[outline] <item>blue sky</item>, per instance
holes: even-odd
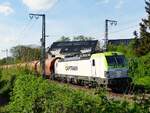
[[[36,19],[30,20],[28,14],[31,13],[46,13],[46,32],[49,37],[47,37],[47,46],[51,44],[54,41],[58,40],[62,35],[71,37],[81,35],[90,36],[101,41],[104,39],[104,30],[105,22],[104,24],[105,19],[111,19],[119,21],[117,26],[109,26],[109,39],[122,38],[133,38],[133,31],[139,29],[138,25],[142,18],[146,18],[145,8],[144,10],[145,5],[144,0],[86,0],[0,0],[0,51],[0,58],[6,55],[1,50],[9,49],[13,46],[20,44],[35,44],[40,45],[41,31],[41,19],[35,20]]]

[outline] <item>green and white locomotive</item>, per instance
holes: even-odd
[[[55,58],[59,57],[53,64],[53,74],[55,79],[57,79],[78,84],[89,85],[95,85],[93,84],[99,85],[103,85],[111,87],[118,86],[126,86],[131,82],[131,78],[129,77],[128,76],[128,70],[127,63],[125,57],[122,53],[118,52],[104,52],[100,51],[99,41],[95,40],[91,40],[93,41],[78,41],[58,42],[54,42],[49,50],[49,53]]]
[[[110,87],[125,85],[125,86],[131,82],[131,78],[128,77],[128,70],[127,63],[125,57],[122,53],[116,52],[103,52],[101,53],[96,53],[87,58],[78,57],[72,58],[60,59],[55,62],[55,77],[62,78],[63,78],[68,81],[78,82],[81,83],[81,81],[90,84],[95,83],[99,85],[107,85]]]

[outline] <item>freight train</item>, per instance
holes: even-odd
[[[99,44],[97,40],[93,40],[95,41],[82,41],[58,42],[54,42],[51,46],[51,47],[47,53],[50,55],[45,61],[45,74],[46,78],[50,78],[50,79],[63,81],[67,82],[82,85],[95,86],[107,86],[111,88],[116,87],[126,87],[130,84],[132,80],[131,79],[128,75],[128,68],[125,56],[122,53],[118,52],[100,52]],[[34,70],[34,71],[36,75],[40,75],[42,73],[40,61],[32,61],[34,62],[30,62],[21,64],[17,64],[17,66],[27,67],[28,68]],[[14,67],[14,65],[10,66],[8,67]]]
[[[46,77],[54,80],[58,80],[81,85],[96,86],[94,85],[103,86],[107,86],[113,88],[111,87],[121,86],[119,87],[128,86],[131,82],[132,81],[131,79],[128,75],[128,71],[127,64],[125,57],[122,53],[118,52],[102,52],[98,53],[95,53],[88,57],[78,56],[61,58],[59,57],[53,57],[46,60],[45,71],[46,69]],[[36,73],[40,73],[40,62],[34,62],[34,69]]]

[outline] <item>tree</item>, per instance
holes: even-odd
[[[131,48],[133,51],[134,55],[137,55],[138,53],[138,49],[140,46],[140,42],[139,37],[137,31],[134,31],[133,33],[135,37],[134,38],[132,42],[131,43]]]
[[[63,36],[57,41],[62,42],[70,41],[72,40],[68,37]]]
[[[82,36],[84,35],[81,35],[77,36],[72,38],[74,39],[70,40],[72,39],[70,37],[62,36],[58,41],[60,42],[73,41],[82,41],[93,40],[95,38],[90,37]]]
[[[40,48],[33,48],[28,46],[18,45],[20,46],[16,46],[12,48],[11,49],[12,56],[16,59],[16,61],[26,62],[29,61],[36,60],[40,59]]]
[[[7,57],[6,59],[6,57],[0,60],[0,65],[11,64],[15,63],[14,62],[14,58],[12,57]]]
[[[148,14],[148,18],[146,19],[142,19],[142,22],[140,24],[140,34],[139,39],[136,39],[134,45],[137,45],[135,46],[134,47],[135,53],[139,56],[145,55],[146,54],[150,52],[150,31],[149,33],[150,29],[150,0],[146,1],[145,0],[146,5],[145,9],[147,14]]]
[[[73,41],[82,41],[93,40],[95,38],[90,37],[86,37],[82,35],[80,35],[78,36],[73,38]]]

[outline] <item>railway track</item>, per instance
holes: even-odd
[[[124,90],[123,92],[121,91],[122,92],[118,91],[123,89],[119,89],[119,87],[117,92],[117,90],[115,91],[114,91],[109,88],[105,89],[107,94],[107,97],[110,99],[116,99],[114,100],[121,99],[134,100],[134,99],[137,94],[139,99],[142,98],[148,100],[146,99],[150,99],[150,91],[145,89],[143,86],[131,84],[133,85],[129,86],[128,90]],[[97,92],[94,90],[97,90],[97,88],[93,88],[88,86],[79,85],[67,83],[60,81],[54,81],[52,82],[56,82],[60,84],[67,84],[73,88],[78,89],[79,89],[90,92],[90,93]],[[7,68],[5,67],[9,68],[15,66],[13,65],[8,65],[3,67]],[[25,66],[26,65],[25,63],[21,65],[21,66]],[[18,63],[18,66],[20,66],[20,65]],[[102,90],[100,89],[102,88],[98,89],[98,90]],[[103,88],[102,89],[103,91]]]
[[[60,84],[64,85],[68,85],[70,87],[74,89],[78,89],[86,92],[93,95],[96,95],[104,91],[107,97],[107,99],[114,100],[123,100],[130,101],[134,101],[136,97],[137,102],[138,101],[141,102],[141,100],[144,101],[150,101],[150,93],[146,91],[143,88],[142,90],[142,86],[140,86],[132,85],[128,92],[124,91],[126,92],[115,92],[113,91],[109,88],[105,89],[105,88],[98,87],[100,88],[96,87],[92,87],[84,86],[73,84],[58,81],[50,80],[50,81]]]

